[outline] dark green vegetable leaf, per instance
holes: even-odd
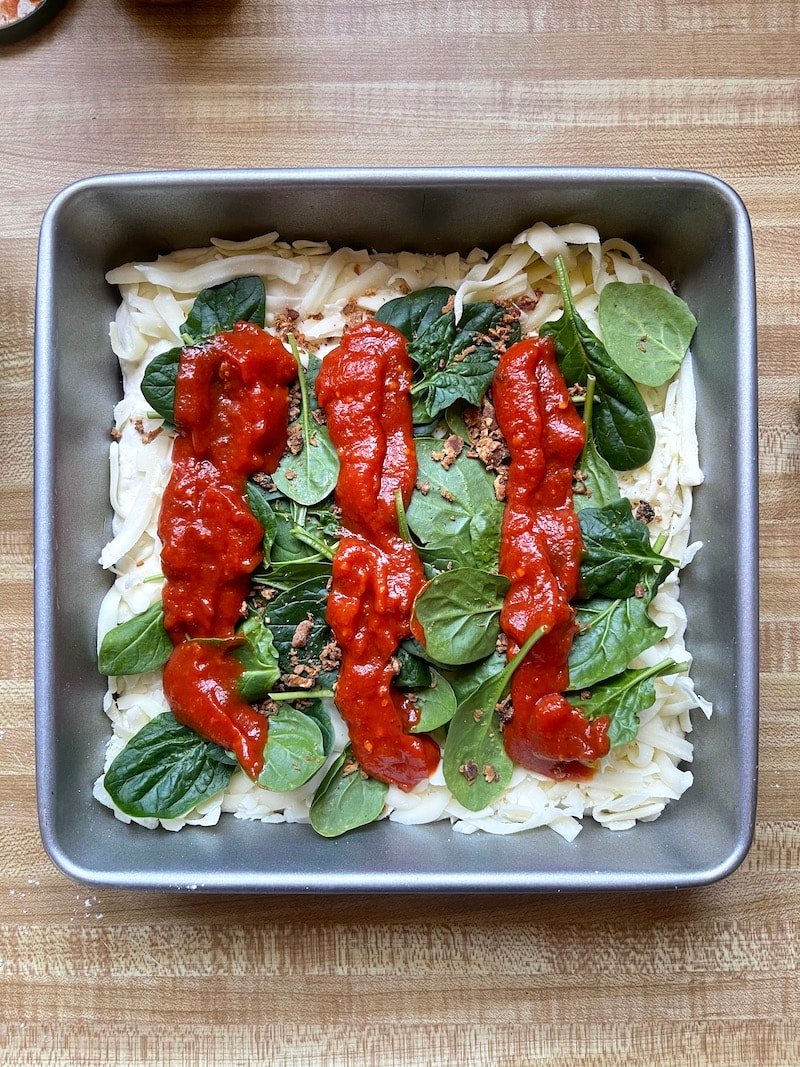
[[[318,663],[322,648],[331,641],[331,632],[325,620],[328,595],[326,576],[321,576],[292,587],[280,593],[265,606],[264,623],[269,627],[277,653],[281,673],[292,673],[294,669],[292,658],[301,663]],[[292,649],[292,640],[299,624],[309,618],[314,621],[303,648]]]
[[[457,800],[470,811],[479,811],[492,802],[509,785],[514,764],[504,749],[500,719],[495,709],[508,689],[514,672],[535,642],[545,633],[543,627],[530,636],[513,659],[497,673],[488,677],[460,703],[450,724],[443,752],[443,771],[446,783]]]
[[[407,512],[408,523],[420,547],[419,552],[424,562],[435,570],[444,571],[450,566],[488,570],[497,570],[503,506],[496,498],[492,476],[478,459],[470,458],[464,450],[447,471],[435,457],[442,455],[443,441],[434,439],[419,439],[415,442],[418,465],[417,484],[429,487],[425,495],[415,488]]]
[[[450,721],[455,713],[457,704],[455,693],[449,683],[443,675],[432,669],[431,674],[431,682],[429,687],[417,690],[412,694],[419,716],[415,724],[411,727],[410,732],[416,734],[429,732],[438,728]]]
[[[281,591],[285,591],[305,582],[317,579],[322,579],[326,582],[330,579],[333,569],[329,560],[319,560],[311,557],[307,559],[274,566],[268,574],[256,574],[253,579],[256,584],[270,586]]]
[[[599,596],[578,607],[577,620],[579,631],[573,643],[569,656],[570,688],[577,690],[585,689],[623,671],[633,659],[662,639],[667,630],[657,626],[648,615],[648,607],[651,598],[649,594],[641,598],[633,597],[613,600]]]
[[[331,494],[337,483],[339,471],[339,460],[326,427],[314,423],[311,418],[311,406],[306,375],[294,338],[290,336],[289,340],[298,370],[298,378],[301,390],[301,415],[302,449],[299,454],[285,453],[272,477],[277,488],[290,499],[304,506],[311,506],[319,503]]]
[[[334,741],[334,730],[332,724],[330,715],[320,700],[313,700],[305,703],[302,710],[305,715],[315,720],[320,729],[323,740],[323,749],[326,759],[332,749]]]
[[[599,307],[600,326],[608,353],[620,368],[635,381],[650,386],[659,386],[667,382],[679,369],[697,325],[697,321],[686,303],[674,294],[651,284],[638,283],[628,284],[616,282],[607,285],[600,294]]]
[[[646,526],[634,518],[629,500],[622,499],[601,508],[584,508],[580,513],[580,522],[584,548],[584,556],[581,566],[581,595],[585,600],[600,594],[613,599],[631,597],[636,591],[636,587],[650,578],[656,572],[655,589],[673,569],[674,563],[662,556],[651,546]]]
[[[655,431],[645,403],[634,382],[614,363],[602,343],[576,312],[563,259],[558,257],[557,267],[564,308],[561,319],[543,324],[540,334],[554,338],[562,371],[568,385],[585,384],[590,373],[596,377],[596,401],[592,419],[595,445],[599,454],[616,470],[635,469],[650,460],[655,442]]]
[[[459,705],[485,681],[501,673],[507,662],[507,657],[494,649],[489,656],[482,660],[456,669],[448,669],[447,677],[454,691]]]
[[[268,737],[264,752],[264,767],[258,778],[258,784],[266,789],[283,793],[292,791],[305,783],[318,771],[325,761],[324,740],[320,726],[316,719],[291,705],[282,705],[270,714]]]
[[[260,523],[264,531],[263,547],[265,568],[269,566],[272,547],[277,535],[277,518],[272,508],[266,492],[254,482],[248,481],[247,486],[248,501],[253,514]]]
[[[588,507],[599,508],[620,499],[618,482],[613,470],[596,449],[592,427],[592,418],[594,407],[594,396],[596,381],[594,375],[588,375],[583,415],[586,435],[586,444],[576,466],[573,502],[576,512]]]
[[[499,633],[499,614],[510,582],[504,576],[472,569],[457,569],[439,574],[425,586],[416,598],[414,612],[417,621],[423,632],[425,648],[438,663],[453,665],[466,664],[485,657],[494,649]]]
[[[280,677],[277,655],[270,630],[265,627],[261,619],[254,615],[247,619],[238,629],[237,635],[243,639],[243,643],[235,648],[232,654],[242,664],[244,669],[238,683],[238,690],[243,699],[250,703],[255,703],[266,698]]]
[[[164,418],[166,424],[173,425],[176,382],[183,348],[176,347],[158,355],[148,364],[143,377],[141,388],[144,398],[157,414]]]
[[[195,345],[233,328],[238,322],[251,322],[263,328],[265,323],[265,287],[261,278],[248,276],[238,278],[204,290],[197,297],[181,331],[181,335],[187,345]]]
[[[143,613],[115,627],[104,636],[98,656],[98,668],[100,673],[109,676],[120,676],[140,674],[158,669],[166,663],[173,650],[173,644],[164,627],[164,615],[161,604],[157,602]]]
[[[657,696],[652,681],[656,677],[683,672],[687,669],[687,664],[679,664],[671,660],[666,660],[652,667],[625,671],[621,674],[593,688],[589,696],[577,693],[566,693],[566,699],[589,719],[595,719],[603,715],[610,717],[609,738],[612,747],[632,742],[638,734],[640,713],[652,706]]]
[[[465,304],[460,322],[456,325],[454,312],[449,312],[433,322],[409,344],[409,354],[418,365],[420,372],[411,390],[413,397],[422,402],[422,412],[426,420],[431,420],[457,400],[479,406],[492,380],[499,354],[520,338],[519,321],[504,306],[488,302]]]
[[[331,766],[317,790],[310,809],[310,821],[315,831],[325,837],[337,837],[348,831],[376,820],[382,812],[388,790],[387,784],[364,775],[348,746],[341,755]]]
[[[400,664],[400,669],[393,679],[393,685],[397,688],[402,690],[426,688],[430,686],[432,677],[430,668],[426,662],[409,651],[402,643],[397,650],[397,658]]]
[[[170,819],[185,815],[200,803],[221,792],[229,783],[234,767],[224,749],[204,739],[178,722],[168,712],[154,718],[133,737],[114,760],[103,778],[105,788],[118,808],[131,817]]]
[[[444,314],[444,307],[455,294],[455,290],[445,287],[431,287],[426,289],[418,290],[385,303],[375,314],[376,319],[401,331],[409,341],[413,341],[419,334],[423,333]]]

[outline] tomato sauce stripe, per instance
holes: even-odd
[[[501,625],[509,640],[510,659],[530,634],[544,624],[549,632],[536,644],[515,673],[511,688],[513,716],[503,732],[508,755],[519,765],[555,778],[586,778],[592,774],[591,763],[609,751],[607,716],[590,721],[560,694],[569,686],[568,658],[576,630],[571,600],[576,595],[582,551],[580,524],[572,502],[573,467],[585,444],[584,430],[557,364],[553,342],[548,338],[521,341],[502,354],[492,389],[497,419],[511,455],[501,540],[500,569],[511,582],[501,615]]]
[[[204,737],[234,752],[247,773],[255,779],[263,767],[268,720],[238,695],[237,684],[242,668],[226,646],[192,639],[231,638],[250,587],[250,575],[262,559],[263,530],[247,504],[246,481],[253,473],[274,471],[286,447],[289,401],[288,386],[296,375],[295,362],[278,339],[250,323],[243,323],[198,347],[183,349],[177,378],[174,419],[178,434],[173,451],[173,471],[163,497],[158,528],[162,546],[162,569],[166,579],[163,596],[166,628],[176,647],[164,671],[164,692],[175,718]]]
[[[417,469],[413,440],[410,395],[412,366],[402,333],[378,322],[364,322],[346,334],[338,348],[325,357],[316,385],[319,402],[326,412],[329,432],[342,464],[336,495],[347,534],[341,538],[334,562],[327,617],[343,653],[335,699],[348,728],[355,756],[365,771],[373,777],[408,790],[431,775],[439,760],[439,748],[430,737],[410,735],[407,731],[415,713],[412,699],[393,688],[394,658],[399,642],[410,634],[410,621],[415,597],[425,581],[422,564],[413,546],[400,537],[395,499],[398,489],[407,506],[416,481]]]

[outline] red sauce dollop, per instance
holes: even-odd
[[[416,550],[399,535],[395,495],[399,490],[407,506],[417,477],[409,392],[413,373],[405,339],[398,330],[377,322],[364,322],[345,335],[340,346],[324,359],[316,387],[319,401],[326,411],[329,431],[342,463],[336,496],[348,534],[341,538],[333,566],[333,581],[326,615],[343,653],[335,700],[348,728],[355,756],[365,771],[373,777],[409,790],[431,774],[439,762],[439,748],[431,738],[406,733],[416,714],[412,701],[391,686],[397,644],[409,635],[413,601],[426,579]]]
[[[501,614],[501,627],[509,638],[509,657],[513,656],[527,637],[543,624],[550,631],[536,643],[512,679],[513,717],[504,729],[504,743],[509,756],[521,766],[558,778],[588,778],[592,772],[588,764],[609,752],[607,716],[590,721],[559,694],[568,686],[567,658],[577,629],[570,601],[577,592],[582,546],[579,521],[572,502],[572,470],[585,442],[584,427],[570,398],[556,360],[553,342],[548,338],[519,341],[501,356],[492,391],[497,419],[511,453],[499,568],[512,582]]]
[[[241,323],[205,344],[183,350],[176,384],[175,423],[179,433],[174,445],[172,474],[164,494],[159,521],[162,567],[166,580],[163,596],[166,629],[177,646],[164,672],[165,695],[176,718],[200,734],[234,752],[247,773],[254,778],[261,772],[267,732],[267,719],[238,696],[235,687],[242,668],[225,647],[191,640],[195,638],[230,638],[240,617],[242,603],[249,590],[251,573],[262,560],[263,530],[248,506],[245,481],[252,473],[274,471],[285,448],[289,402],[288,386],[296,374],[295,362],[279,340],[251,323]]]

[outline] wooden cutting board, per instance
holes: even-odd
[[[796,0],[624,0],[594,7],[574,0],[498,0],[494,4],[432,0],[203,0],[165,7],[129,0],[72,0],[51,25],[26,43],[0,47],[0,837],[0,1065],[398,1065],[494,1065],[800,1064],[798,960],[800,825],[800,434],[797,405],[800,376],[800,6]],[[760,352],[762,595],[762,762],[756,844],[741,869],[718,886],[692,892],[602,897],[263,899],[145,895],[80,888],[55,870],[42,852],[37,830],[33,772],[31,438],[33,290],[38,224],[49,198],[73,179],[103,171],[209,166],[465,164],[637,164],[710,170],[735,186],[751,211],[757,248]]]

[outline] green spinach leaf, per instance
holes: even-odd
[[[697,325],[697,321],[686,303],[676,295],[651,284],[614,282],[605,286],[600,295],[599,306],[599,322],[607,350],[617,365],[635,381],[650,386],[659,386],[667,382],[680,368]]]
[[[266,492],[254,482],[248,480],[247,487],[247,493],[249,505],[255,517],[260,523],[264,531],[263,545],[264,559],[264,567],[269,566],[272,547],[277,535],[277,519]]]
[[[443,771],[446,783],[457,800],[471,811],[479,811],[492,802],[509,785],[514,764],[504,749],[500,719],[495,709],[507,692],[513,673],[546,629],[540,628],[529,637],[512,660],[496,674],[489,676],[460,703],[450,724],[443,752]]]
[[[633,596],[637,586],[656,574],[655,589],[673,569],[674,563],[660,554],[651,546],[646,526],[634,518],[629,500],[621,499],[601,508],[584,508],[579,515],[584,548],[584,554],[580,575],[582,598],[588,599],[599,594],[614,599]]]
[[[416,291],[384,303],[374,315],[377,320],[400,330],[410,342],[415,340],[418,335],[423,334],[444,314],[444,307],[455,294],[455,290],[445,287],[431,287]]]
[[[393,685],[397,688],[402,690],[426,688],[430,686],[432,677],[430,668],[425,661],[410,651],[402,642],[397,651],[397,658],[400,664],[400,669],[393,679]]]
[[[227,787],[235,767],[223,748],[204,739],[178,722],[168,712],[154,718],[135,735],[113,761],[104,778],[105,788],[118,808],[130,817],[171,819],[185,815],[202,802],[217,794]]]
[[[163,418],[168,426],[174,425],[174,411],[176,383],[182,351],[181,347],[175,347],[154,357],[145,370],[141,386],[143,396],[154,411]]]
[[[592,419],[596,378],[590,374],[587,378],[586,394],[583,414],[586,437],[586,444],[576,466],[573,503],[577,513],[588,507],[600,508],[621,498],[616,476],[608,463],[599,453],[595,445],[592,427]]]
[[[321,768],[325,760],[324,740],[321,728],[315,718],[290,705],[283,705],[269,715],[269,731],[264,753],[264,766],[258,778],[258,784],[268,790],[283,793],[292,791],[305,783]]]
[[[270,630],[265,627],[262,620],[254,614],[240,625],[236,635],[243,639],[243,643],[235,648],[232,654],[243,666],[243,672],[238,681],[238,692],[244,700],[250,703],[255,703],[266,698],[280,677],[277,655]]]
[[[426,585],[417,596],[414,607],[415,618],[423,633],[425,648],[438,663],[452,666],[469,663],[487,656],[494,649],[499,633],[499,615],[510,583],[504,576],[478,570],[458,569],[439,574]]]
[[[326,427],[314,423],[311,417],[311,405],[306,375],[294,337],[290,335],[289,340],[297,366],[301,393],[301,420],[302,448],[299,454],[285,453],[272,477],[276,486],[287,498],[305,506],[311,506],[319,503],[331,494],[337,483],[339,471],[339,460]]]
[[[435,439],[419,439],[415,442],[418,465],[417,485],[428,489],[425,493],[415,488],[407,512],[407,518],[410,529],[420,544],[419,553],[424,562],[435,571],[444,571],[450,566],[496,571],[498,564],[503,505],[495,496],[493,478],[480,461],[470,457],[463,451],[447,470],[441,464],[443,441]]]
[[[265,324],[265,287],[261,278],[253,276],[237,278],[202,291],[196,299],[181,331],[181,335],[186,344],[191,346],[211,338],[221,332],[230,331],[240,322],[251,322],[263,328]]]
[[[331,632],[325,620],[328,595],[327,577],[321,576],[292,587],[280,593],[266,605],[263,620],[271,632],[281,673],[294,673],[296,663],[317,664],[323,647],[331,641]],[[301,647],[293,648],[292,641],[299,625],[309,619],[314,622]]]
[[[454,691],[459,705],[480,686],[484,681],[501,673],[507,662],[507,657],[495,649],[490,655],[482,660],[454,669],[448,669],[447,677]]]
[[[455,713],[457,705],[455,693],[446,678],[435,670],[431,670],[431,683],[429,687],[417,690],[412,694],[419,717],[409,731],[414,734],[429,732],[438,728],[449,722]]]
[[[667,630],[657,626],[648,615],[648,608],[651,598],[649,594],[639,598],[612,599],[597,597],[578,607],[577,618],[579,629],[569,654],[569,688],[577,690],[586,689],[623,671],[633,659],[662,639]]]
[[[688,664],[667,660],[651,667],[625,671],[619,675],[593,688],[588,696],[581,693],[566,693],[565,698],[591,720],[604,715],[610,717],[609,738],[612,747],[632,742],[638,734],[640,713],[652,706],[657,696],[652,679],[665,675],[679,673],[688,669]]]
[[[305,715],[315,720],[320,729],[323,740],[323,751],[326,758],[332,750],[335,738],[330,715],[320,700],[313,700],[304,702],[302,710]]]
[[[460,322],[456,325],[454,312],[449,312],[433,322],[409,344],[409,354],[418,365],[419,375],[410,392],[418,404],[416,422],[420,413],[425,422],[434,418],[456,401],[461,400],[479,406],[492,380],[500,353],[520,338],[520,324],[505,306],[488,302],[465,304]]]
[[[331,766],[317,790],[310,809],[310,821],[315,831],[325,837],[336,837],[358,827],[375,821],[381,815],[388,790],[387,784],[367,776],[360,768],[349,745]]]
[[[575,310],[567,274],[562,258],[557,258],[557,269],[564,307],[561,319],[543,324],[540,334],[554,338],[562,372],[568,385],[585,384],[590,373],[596,377],[596,401],[592,421],[595,444],[598,452],[615,470],[635,469],[650,460],[655,442],[655,430],[644,400],[633,381],[612,360],[602,343]]]
[[[164,614],[161,603],[157,602],[143,613],[113,628],[104,637],[98,654],[98,668],[100,673],[109,676],[123,676],[140,674],[161,668],[168,660],[173,650],[173,644],[164,627]]]

